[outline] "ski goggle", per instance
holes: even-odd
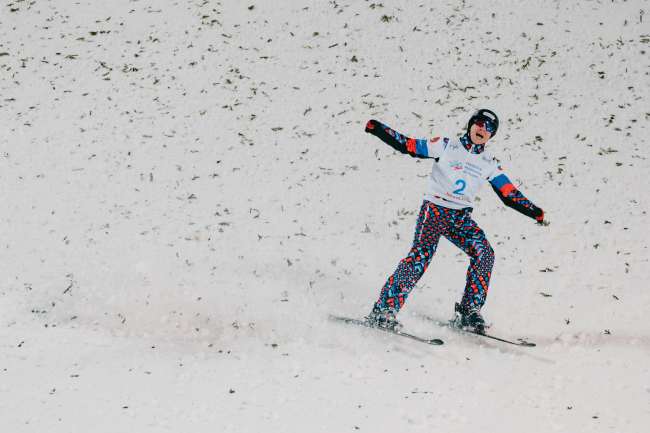
[[[496,124],[491,119],[487,118],[483,118],[476,120],[474,123],[480,127],[485,128],[485,130],[491,134],[495,134],[493,133],[496,132],[497,128]]]

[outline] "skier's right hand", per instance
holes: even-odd
[[[375,130],[378,125],[376,124],[378,123],[376,120],[372,119],[368,121],[365,128],[365,132],[370,133]]]

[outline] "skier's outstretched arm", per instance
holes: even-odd
[[[366,132],[376,136],[399,152],[409,155],[416,158],[432,158],[437,160],[439,157],[436,147],[436,141],[424,139],[414,139],[403,135],[377,120],[372,119],[367,122],[365,129]]]
[[[499,169],[497,175],[488,180],[495,192],[506,206],[510,207],[527,216],[534,219],[540,224],[544,222],[544,214],[543,210],[535,205],[528,199],[516,188],[505,174]]]

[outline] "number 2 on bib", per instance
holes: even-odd
[[[462,179],[458,179],[455,183],[456,186],[458,186],[458,188],[452,192],[455,194],[462,195],[464,190],[466,187],[466,181]]]

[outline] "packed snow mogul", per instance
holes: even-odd
[[[376,120],[367,121],[365,131],[374,135],[398,151],[416,158],[429,158],[434,160],[426,194],[418,216],[413,244],[407,256],[401,260],[395,271],[387,280],[367,319],[372,325],[392,329],[400,328],[396,316],[405,303],[412,290],[425,271],[436,251],[439,240],[442,235],[471,257],[461,302],[455,304],[455,326],[484,334],[485,323],[480,311],[486,300],[494,259],[494,252],[483,231],[472,218],[473,201],[478,189],[488,181],[504,204],[535,220],[541,224],[544,220],[544,212],[524,196],[510,181],[494,157],[485,150],[486,143],[496,135],[499,125],[498,117],[490,110],[480,109],[469,120],[466,133],[459,138],[435,137],[431,139],[415,139],[404,136]]]

